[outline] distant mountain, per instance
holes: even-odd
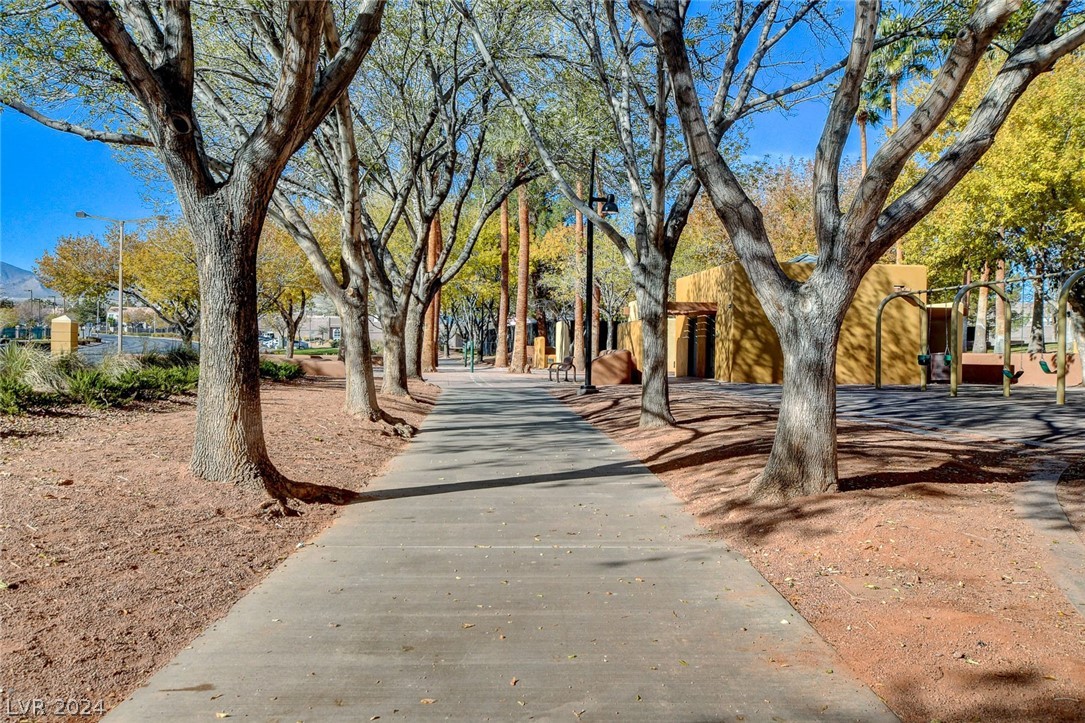
[[[15,266],[5,262],[0,262],[0,297],[18,301],[29,299],[32,291],[34,298],[43,298],[55,296],[59,299],[60,295],[44,287],[32,272]]]

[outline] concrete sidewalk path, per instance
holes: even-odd
[[[666,487],[623,450],[547,394],[540,378],[514,379],[497,370],[472,374],[443,371],[435,377],[445,390],[418,437],[370,489],[370,500],[348,508],[326,532],[292,556],[107,718],[111,721],[216,721],[216,714],[257,721],[483,720],[800,721],[897,720],[880,699],[851,676],[835,653],[747,562],[718,542],[706,540]]]

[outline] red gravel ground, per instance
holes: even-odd
[[[1053,564],[1042,542],[1013,511],[1014,486],[1026,479],[1035,460],[1022,448],[904,432],[850,422],[840,424],[841,490],[780,505],[752,503],[745,493],[760,470],[770,449],[776,416],[772,408],[734,395],[705,397],[680,383],[672,386],[672,409],[681,426],[672,430],[637,430],[639,387],[605,387],[597,396],[579,397],[569,388],[554,393],[641,460],[671,488],[710,535],[739,550],[839,653],[847,665],[906,721],[1085,721],[1085,621],[1044,571]],[[1078,461],[1062,479],[1059,498],[1080,535],[1085,521],[1085,467]]]
[[[73,710],[93,713],[113,707],[177,653],[297,547],[332,522],[338,509],[324,505],[307,506],[300,517],[274,517],[258,510],[263,497],[228,485],[194,480],[186,470],[192,442],[195,398],[188,397],[121,410],[97,411],[75,406],[47,416],[0,417],[0,662],[1,709],[7,714],[34,700],[45,700],[47,713],[57,709],[57,702],[75,701]],[[265,434],[272,459],[289,477],[360,491],[405,446],[402,439],[384,436],[342,412],[343,380],[303,379],[295,383],[266,385],[263,392]],[[436,400],[437,387],[411,384],[416,401],[381,400],[386,409],[417,426]],[[60,719],[47,715],[33,720]]]

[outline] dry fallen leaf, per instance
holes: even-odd
[[[420,703],[424,705],[429,705],[433,704],[437,702],[436,699],[428,698],[424,698],[420,700]]]
[[[228,713],[224,712],[216,712],[215,717],[219,719],[224,719],[230,717]]]
[[[519,682],[518,678],[514,677],[510,680],[510,686],[514,686]]]
[[[469,623],[465,623],[461,626],[465,629],[467,629],[475,627],[475,624]]]

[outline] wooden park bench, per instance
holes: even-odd
[[[560,376],[561,371],[565,373],[565,377],[564,381],[569,381],[568,374],[570,368],[573,372],[573,382],[577,381],[576,376],[576,369],[571,356],[566,356],[560,364],[556,362],[549,365],[548,370],[548,375],[550,380],[554,380],[561,381]]]

